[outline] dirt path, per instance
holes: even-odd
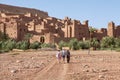
[[[36,74],[36,76],[33,76],[35,77],[31,80],[70,80],[71,77],[70,76],[74,74],[75,70],[77,73],[77,69],[79,69],[78,65],[79,61],[77,61],[73,58],[76,56],[72,56],[71,58],[72,62],[68,63],[67,62],[63,63],[65,62],[58,63],[55,58],[53,61],[54,62],[50,62],[52,63],[47,66],[45,67],[47,68],[45,68],[41,71]]]
[[[66,80],[65,76],[67,72],[68,66],[68,64],[67,63],[63,64],[65,63],[57,63],[57,62],[55,59],[53,62],[41,71],[40,72],[36,74],[35,78],[32,80]]]

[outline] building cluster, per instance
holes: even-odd
[[[0,12],[0,31],[9,35],[9,37],[18,41],[24,40],[26,34],[29,33],[33,35],[30,39],[31,42],[38,41],[38,42],[47,43],[57,43],[62,40],[64,41],[68,41],[72,38],[75,38],[79,40],[86,40],[90,39],[90,34],[88,20],[87,20],[82,23],[78,20],[72,20],[71,18],[65,17],[64,19],[60,19],[52,17],[49,17],[45,12],[41,13],[41,15],[45,15],[43,17],[39,15],[34,13],[34,14],[30,12],[28,13],[22,13],[4,12]],[[108,29],[104,28],[102,28],[99,30],[94,31],[93,36],[99,40],[106,36],[119,37],[120,35],[120,26],[114,26],[116,25],[112,22],[108,23]]]

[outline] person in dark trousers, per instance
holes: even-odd
[[[64,64],[65,62],[65,57],[67,53],[67,52],[64,48],[62,51],[62,56]]]
[[[70,61],[70,52],[71,51],[67,50],[67,63],[71,62]]]

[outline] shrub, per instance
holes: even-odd
[[[21,49],[24,50],[29,49],[29,42],[27,41],[21,41],[16,43],[16,47],[17,49]]]
[[[68,43],[61,40],[58,44],[60,50],[61,49],[62,51],[62,47],[68,47],[69,44]]]
[[[78,40],[76,39],[71,39],[69,43],[69,48],[73,50],[78,50],[79,48]]]
[[[11,40],[6,41],[6,49],[11,50],[14,48],[15,48],[16,42],[15,41],[10,39]]]
[[[0,50],[0,53],[9,52],[9,50],[7,49],[3,49],[5,50]]]
[[[41,48],[54,48],[57,47],[53,44],[48,43],[47,45],[47,43],[43,43],[42,45],[41,43]]]
[[[2,49],[2,47],[3,41],[0,41],[0,49]]]
[[[15,46],[16,49],[20,49],[21,43],[22,42],[17,42]]]
[[[6,49],[7,42],[6,41],[2,41],[1,47],[2,49]]]
[[[8,51],[13,49],[14,47],[15,49],[16,41],[11,39],[10,39],[8,40],[3,41],[5,40],[1,41],[0,42],[0,48],[1,50],[5,50]]]
[[[22,41],[20,45],[20,49],[24,50],[29,49],[29,42],[27,41]]]
[[[41,44],[40,43],[36,41],[36,42],[30,44],[30,48],[34,49],[38,49],[39,48]]]
[[[118,48],[120,47],[120,38],[115,38],[115,47]]]
[[[120,48],[116,48],[115,51],[120,52]]]
[[[89,49],[90,45],[89,41],[79,41],[79,49]]]
[[[104,37],[101,41],[101,48],[110,48],[110,49],[114,47],[115,47],[115,38],[111,37]]]
[[[56,45],[54,44],[50,44],[50,48],[56,48]]]

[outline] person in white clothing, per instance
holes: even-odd
[[[58,61],[59,64],[61,62],[61,58],[62,56],[60,50],[58,50],[57,54],[56,52],[56,57]]]

